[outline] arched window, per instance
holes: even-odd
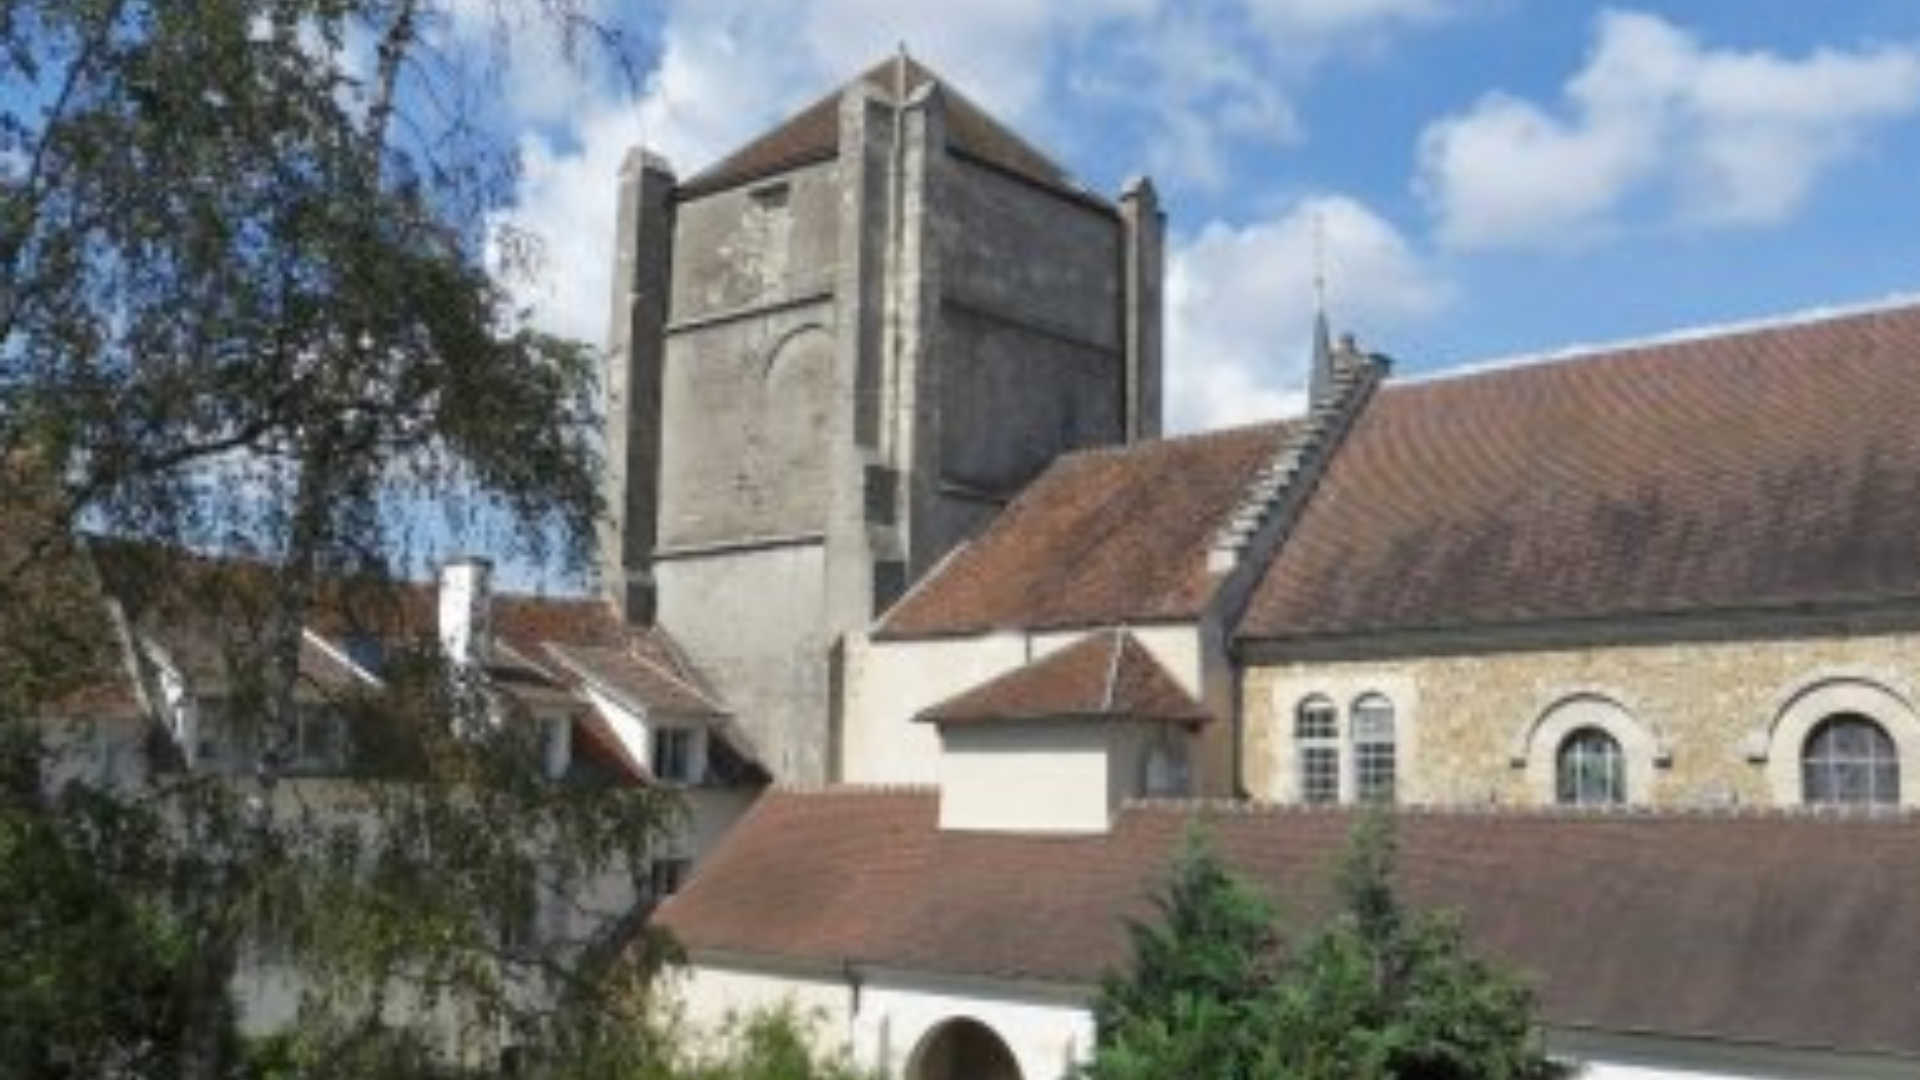
[[[1873,720],[1855,713],[1840,713],[1820,721],[1807,737],[1802,754],[1802,788],[1804,801],[1811,805],[1850,806],[1893,806],[1899,800],[1899,773],[1895,745],[1885,729]]]
[[[1562,805],[1589,807],[1623,805],[1627,798],[1626,765],[1620,744],[1615,738],[1597,727],[1585,727],[1572,732],[1562,741],[1556,755],[1556,801]]]
[[[1354,750],[1354,771],[1355,793],[1358,800],[1391,802],[1394,797],[1397,767],[1395,717],[1392,704],[1382,695],[1368,694],[1354,703],[1352,717],[1352,739]]]
[[[1333,803],[1339,799],[1339,751],[1337,713],[1333,702],[1323,697],[1312,697],[1301,702],[1297,709],[1295,730],[1296,754],[1299,772],[1299,797],[1304,803]]]

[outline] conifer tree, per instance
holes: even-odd
[[[1246,1080],[1258,1077],[1265,1001],[1278,971],[1273,909],[1264,897],[1229,872],[1202,831],[1196,828],[1187,833],[1163,890],[1153,899],[1158,919],[1130,924],[1133,958],[1129,968],[1104,979],[1094,1008],[1100,1047],[1084,1075],[1091,1080],[1152,1080],[1175,1076]]]

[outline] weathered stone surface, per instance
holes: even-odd
[[[621,459],[609,473],[608,503],[625,509],[604,557],[608,585],[635,579],[657,588],[659,617],[709,673],[780,780],[824,780],[833,737],[828,685],[835,641],[868,621],[1060,453],[1158,430],[1159,259],[1157,209],[1130,225],[1118,207],[951,151],[944,91],[921,84],[903,101],[864,79],[841,96],[838,156],[670,202],[656,197],[638,224],[646,259],[627,251],[616,264],[616,299],[642,293],[656,303],[652,320],[615,326],[609,389],[619,394],[640,383],[656,388],[642,409],[615,410],[609,442]]]
[[[1534,757],[1554,751],[1534,737],[1534,725],[1562,702],[1586,696],[1617,704],[1646,731],[1668,760],[1653,763],[1648,789],[1628,792],[1632,804],[1661,806],[1774,805],[1791,800],[1789,779],[1801,747],[1776,726],[1797,699],[1823,686],[1879,687],[1907,706],[1878,717],[1901,746],[1903,773],[1915,773],[1912,703],[1920,699],[1920,637],[1895,632],[1684,642],[1650,642],[1379,660],[1323,661],[1251,667],[1244,681],[1248,783],[1257,797],[1286,802],[1297,798],[1291,730],[1296,706],[1309,694],[1326,694],[1345,712],[1362,693],[1382,692],[1395,702],[1402,737],[1400,801],[1408,803],[1529,805],[1552,802],[1540,769],[1527,767]]]

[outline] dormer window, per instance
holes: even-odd
[[[660,727],[653,730],[650,737],[651,769],[656,779],[665,782],[679,784],[692,784],[700,781],[703,770],[704,749],[698,729],[679,727]]]

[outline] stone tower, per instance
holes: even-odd
[[[622,173],[608,380],[609,521],[602,539],[602,581],[630,620],[662,623],[713,678],[766,763],[782,781],[820,782],[832,762],[832,661],[840,635],[863,627],[1062,451],[1157,436],[1160,425],[1163,218],[1150,183],[1137,181],[1115,202],[1094,195],[923,67],[904,57],[886,62],[695,177],[680,183],[663,160],[636,150]]]

